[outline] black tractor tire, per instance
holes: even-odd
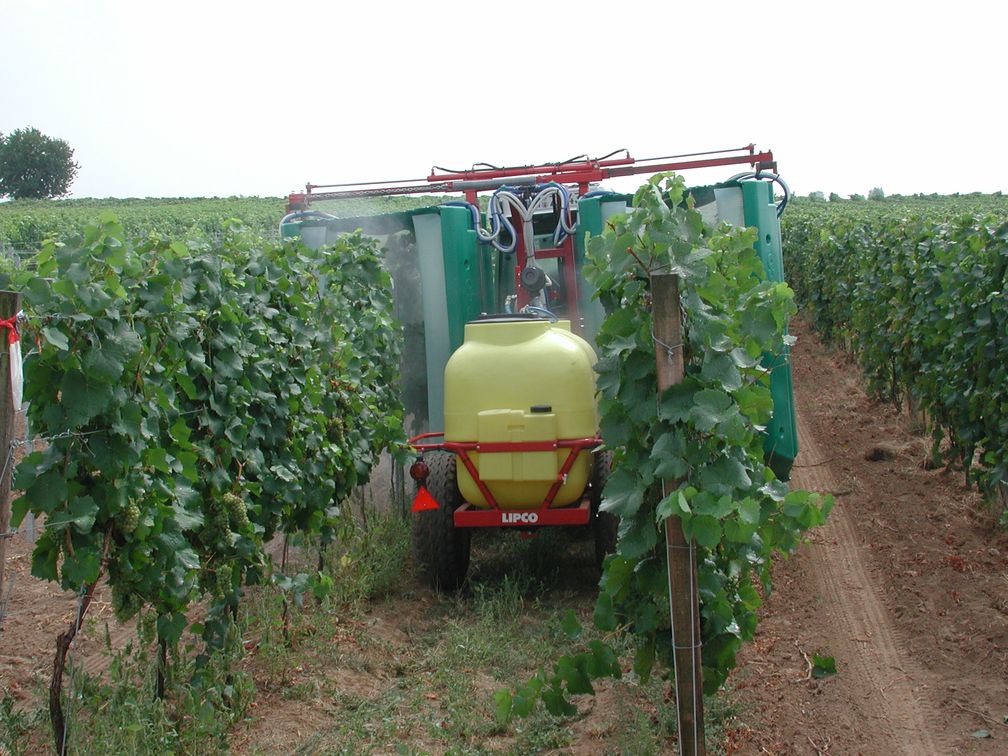
[[[440,506],[436,509],[412,513],[412,543],[414,558],[423,578],[438,591],[452,592],[458,590],[464,582],[469,565],[471,538],[468,529],[454,527],[453,514],[464,502],[458,487],[456,475],[456,456],[449,452],[438,451],[426,454],[424,458],[429,468],[429,474],[426,485],[430,493]]]
[[[613,514],[599,510],[602,500],[603,490],[612,468],[612,451],[601,451],[594,454],[592,473],[590,481],[591,492],[590,499],[591,523],[594,535],[595,547],[595,558],[596,566],[600,568],[606,556],[615,552],[618,535],[618,518]]]

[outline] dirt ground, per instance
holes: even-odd
[[[19,706],[29,708],[38,705],[40,691],[43,685],[48,686],[57,635],[68,628],[75,618],[78,605],[77,597],[63,591],[55,584],[35,579],[31,574],[32,543],[28,540],[26,523],[22,523],[21,531],[7,542],[3,585],[0,604],[0,699],[8,692]],[[136,634],[134,622],[123,626],[114,619],[109,594],[106,585],[100,585],[83,623],[82,632],[74,645],[76,662],[92,675],[107,666],[107,658],[101,652],[106,640],[106,625],[113,648],[120,648]],[[15,438],[25,438],[24,412],[15,415]],[[23,447],[15,450],[15,465],[31,450]]]
[[[10,599],[0,632],[0,698],[8,691],[19,707],[34,708],[43,700],[39,696],[43,686],[47,689],[52,667],[57,635],[68,628],[75,618],[78,604],[76,597],[63,591],[55,584],[39,580],[30,575],[31,547],[21,536],[16,536],[8,547],[4,592],[10,591]],[[136,636],[134,623],[121,624],[114,618],[108,589],[103,583],[96,591],[79,635],[74,644],[73,662],[92,675],[101,671],[108,665],[108,657],[104,652],[107,628],[112,647],[119,649]]]
[[[1008,753],[1008,537],[994,526],[996,517],[964,483],[962,473],[923,469],[930,443],[909,431],[910,419],[890,406],[869,399],[862,390],[856,365],[822,347],[814,335],[799,322],[793,360],[800,448],[792,485],[835,494],[837,504],[826,525],[811,535],[811,542],[774,568],[774,592],[766,603],[755,641],[746,648],[732,680],[750,729],[738,731],[739,753],[829,754],[907,754]],[[811,655],[835,656],[837,675],[818,680],[809,677]]]
[[[730,684],[740,711],[729,732],[728,752],[746,754],[919,754],[1008,753],[1008,535],[994,527],[996,517],[964,483],[961,472],[924,469],[928,442],[909,431],[907,416],[864,395],[855,365],[828,350],[800,322],[795,325],[794,377],[801,449],[793,485],[834,494],[837,504],[826,526],[811,534],[809,543],[774,568],[775,590],[766,602],[756,640],[745,649]],[[9,541],[6,575],[14,581],[0,636],[0,695],[7,690],[22,707],[36,707],[50,671],[55,635],[73,619],[76,599],[30,576],[30,547],[20,535]],[[238,738],[236,749],[271,752],[310,735],[320,716],[277,692],[263,691],[253,710],[251,726]],[[373,649],[377,658],[393,659],[430,620],[432,597],[419,589],[407,597],[379,606],[360,620],[381,644]],[[116,624],[105,592],[99,589],[75,652],[88,671],[97,672],[109,657],[101,653],[107,623],[114,648],[126,644],[134,629]],[[350,667],[330,670],[340,687],[366,698],[384,678]],[[590,753],[604,737],[606,722],[589,714],[578,723],[577,752]],[[812,654],[835,657],[837,674],[819,680],[810,675]],[[604,688],[604,698],[633,700],[621,684]],[[616,709],[600,699],[593,705],[598,712]]]

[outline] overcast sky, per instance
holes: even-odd
[[[1008,190],[1006,6],[1003,2],[715,2],[446,2],[149,2],[0,0],[0,133],[31,125],[69,142],[81,167],[72,194],[79,197],[281,195],[312,183],[425,177],[432,164],[454,167],[481,161],[502,164],[558,161],[584,152],[597,156],[625,146],[635,158],[746,145],[772,150],[793,190],[865,194],[876,185],[891,193]],[[727,178],[734,169],[687,174],[694,185]]]

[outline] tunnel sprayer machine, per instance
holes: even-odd
[[[749,169],[716,185],[690,188],[696,207],[709,223],[723,221],[758,229],[756,248],[771,280],[783,281],[779,217],[790,195],[771,152],[745,148],[635,160],[624,149],[597,159],[580,156],[559,163],[506,167],[478,164],[465,171],[434,167],[426,179],[306,186],[305,192],[292,194],[280,234],[316,247],[357,228],[383,239],[394,282],[397,314],[404,325],[403,398],[416,435],[410,441],[419,456],[409,472],[418,485],[413,506],[413,545],[418,564],[436,587],[456,590],[467,575],[472,528],[514,528],[527,532],[553,525],[592,527],[597,561],[615,547],[617,522],[600,508],[611,457],[599,435],[592,342],[604,315],[582,273],[587,235],[601,235],[608,218],[629,211],[629,196],[600,188],[599,183],[615,177],[744,164]],[[764,440],[769,464],[785,480],[797,453],[790,366],[786,355],[770,364],[774,414]],[[321,209],[329,201],[442,194],[409,210],[337,218]],[[783,188],[783,200],[774,201],[773,183]],[[462,200],[444,199],[450,193],[462,193]]]

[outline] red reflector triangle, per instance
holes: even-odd
[[[418,512],[439,509],[439,504],[430,493],[425,486],[420,485],[412,505],[412,512]]]

